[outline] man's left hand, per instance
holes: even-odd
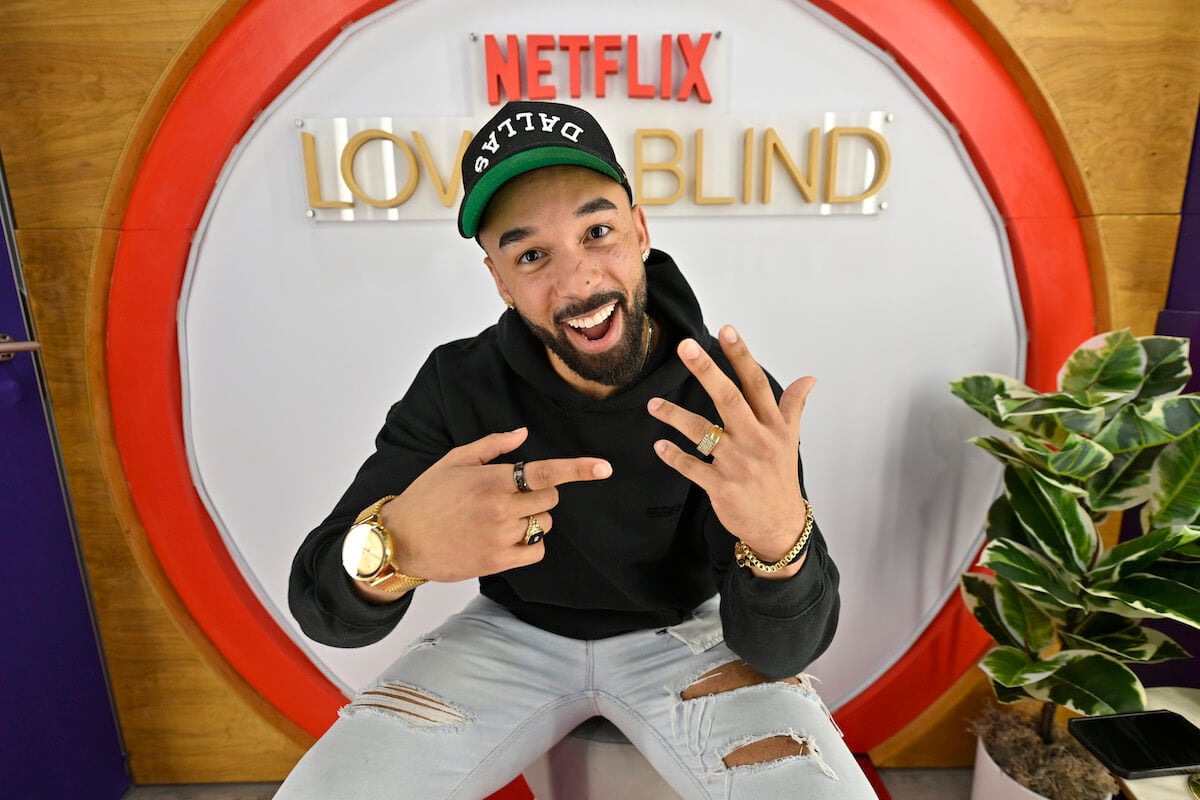
[[[801,378],[788,385],[777,404],[768,378],[734,328],[726,324],[719,333],[720,345],[741,382],[741,390],[693,339],[684,339],[678,346],[679,356],[713,401],[721,420],[710,420],[661,398],[654,398],[647,404],[650,414],[698,444],[715,423],[724,428],[708,462],[685,452],[669,441],[658,440],[653,447],[663,461],[707,492],[719,521],[732,535],[744,541],[761,560],[770,563],[782,558],[792,547],[805,527],[806,504],[800,490],[797,467],[801,418],[808,394],[817,380],[811,376]],[[784,578],[794,574],[803,563],[803,558],[789,567],[769,575],[754,570],[763,577]]]

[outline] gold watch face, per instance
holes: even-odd
[[[362,522],[352,527],[344,539],[342,558],[344,568],[351,577],[360,580],[370,579],[376,576],[388,562],[389,555],[385,532],[380,526]]]

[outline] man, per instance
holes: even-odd
[[[581,722],[596,715],[612,720],[684,798],[874,797],[802,670],[827,647],[836,628],[838,575],[803,493],[798,450],[801,413],[814,380],[802,377],[781,393],[729,325],[714,339],[705,329],[696,299],[671,258],[651,249],[647,225],[607,137],[587,111],[559,104],[513,101],[480,130],[464,155],[460,234],[478,240],[498,292],[510,309],[480,336],[436,348],[386,421],[371,455],[331,514],[303,543],[293,565],[289,604],[308,636],[332,646],[359,646],[378,641],[396,625],[425,581],[479,580],[481,596],[410,648],[349,706],[289,777],[278,797],[482,798],[502,786]]]

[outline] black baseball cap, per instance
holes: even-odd
[[[624,170],[617,161],[609,139],[593,116],[582,108],[558,103],[527,101],[514,101],[506,104],[478,132],[464,153],[461,169],[465,195],[458,214],[459,232],[465,238],[473,238],[477,233],[480,221],[491,198],[506,182],[526,172],[549,166],[574,165],[586,167],[606,175],[622,185],[632,200],[632,192]]]

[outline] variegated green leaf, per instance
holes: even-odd
[[[1166,579],[1176,581],[1185,586],[1200,591],[1200,563],[1192,562],[1177,562],[1161,560],[1146,568],[1144,572]]]
[[[1007,687],[1021,687],[1044,679],[1055,672],[1060,665],[1048,662],[1033,661],[1024,651],[1017,648],[1001,646],[993,649],[986,654],[979,665],[991,679]]]
[[[1143,512],[1143,528],[1147,529],[1190,524],[1200,515],[1200,430],[1194,432],[1165,447],[1155,461],[1150,474],[1150,500]]]
[[[980,373],[966,376],[951,383],[951,392],[965,402],[971,408],[999,427],[1004,427],[997,405],[997,399],[1008,396],[1013,391],[1031,392],[1028,386],[1015,379],[1003,375],[987,373]]]
[[[1186,658],[1190,655],[1167,635],[1157,630],[1147,628],[1132,620],[1111,614],[1096,614],[1076,631],[1059,630],[1059,634],[1065,647],[1072,649],[1089,649],[1099,651],[1126,662],[1155,663],[1178,658]]]
[[[1145,412],[1145,417],[1177,438],[1181,438],[1200,427],[1200,397],[1195,394],[1189,394],[1172,397],[1161,398],[1152,402]]]
[[[1003,579],[1011,581],[1028,592],[1037,601],[1055,608],[1085,608],[1080,596],[1081,587],[1077,580],[1041,554],[1012,540],[996,539],[986,546],[978,563],[990,569]]]
[[[1192,372],[1189,361],[1189,340],[1184,338],[1161,336],[1145,336],[1138,340],[1146,356],[1145,380],[1138,396],[1138,402],[1155,398],[1174,395],[1181,391],[1191,377]]]
[[[1160,398],[1145,406],[1131,404],[1123,407],[1103,428],[1095,437],[1096,442],[1115,455],[1166,444],[1182,437],[1200,427],[1200,398],[1193,395]]]
[[[1020,642],[1016,635],[1007,628],[1000,614],[995,593],[995,579],[991,576],[975,573],[966,573],[960,577],[962,596],[965,604],[987,633],[999,644],[1018,646]]]
[[[1017,443],[995,436],[981,436],[972,438],[968,442],[979,447],[995,457],[1003,463],[1008,464],[1028,464],[1035,467],[1034,454],[1027,448],[1023,447]]]
[[[1172,619],[1200,629],[1200,564],[1192,563],[1166,562],[1160,560],[1144,571],[1129,575],[1117,581],[1088,587],[1087,594],[1110,602],[1091,604],[1102,610],[1133,618],[1154,617]]]
[[[1005,704],[1011,704],[1028,700],[1033,700],[1033,697],[1021,687],[1007,687],[993,680],[991,682],[993,690],[998,701]]]
[[[1147,360],[1146,354],[1128,328],[1094,337],[1080,345],[1065,362],[1059,373],[1058,380],[1060,391],[1067,393],[1090,405],[1107,405],[1114,400],[1113,394],[1125,394],[1131,399],[1142,387]]]
[[[1014,391],[1008,396],[996,398],[996,406],[1002,420],[1000,426],[1010,430],[1024,432],[1055,444],[1061,442],[1070,431],[1089,436],[1098,432],[1104,424],[1105,413],[1103,408],[1094,408],[1066,393],[1042,394],[1032,390]],[[1110,400],[1122,399],[1125,395],[1115,394]]]
[[[1108,465],[1112,461],[1113,455],[1102,446],[1076,434],[1070,433],[1058,451],[1049,455],[1045,467],[1056,475],[1079,481],[1085,480]]]
[[[1037,469],[1047,471],[1066,479],[1082,481],[1106,467],[1112,460],[1112,454],[1092,441],[1070,432],[1060,449],[1051,449],[1041,445],[1037,441],[1007,440],[992,436],[973,438],[971,442],[992,454],[1004,463],[1027,464]]]
[[[1108,587],[1102,586],[1098,587],[1087,587],[1084,599],[1089,613],[1103,613],[1123,616],[1132,620],[1139,620],[1163,618],[1159,613],[1134,606],[1122,600],[1109,596]]]
[[[986,537],[988,541],[1000,538],[1007,538],[1030,547],[1034,546],[1012,509],[1008,496],[1002,495],[992,503],[987,514]]]
[[[1129,658],[1130,661],[1140,661],[1140,663],[1159,663],[1171,660],[1192,658],[1192,654],[1182,647],[1173,639],[1166,634],[1156,629],[1147,627],[1139,627],[1139,632],[1145,635],[1147,639],[1146,654],[1142,659]]]
[[[1154,447],[1138,452],[1126,452],[1115,456],[1109,465],[1088,479],[1086,485],[1088,506],[1095,512],[1106,512],[1126,509],[1147,501],[1150,496],[1150,469],[1162,447]]]
[[[1089,574],[1089,578],[1094,581],[1114,581],[1126,576],[1143,570],[1155,562],[1165,553],[1188,545],[1200,539],[1200,529],[1187,527],[1176,529],[1158,529],[1116,545],[1101,556],[1096,566]]]
[[[1085,500],[1087,496],[1086,489],[1078,483],[1067,478],[1058,476],[1046,471],[1033,470],[1036,474],[1037,479],[1044,484],[1068,495],[1074,496],[1081,502]]]
[[[1037,699],[1057,703],[1084,715],[1093,715],[1143,710],[1146,700],[1145,691],[1135,674],[1117,660],[1100,653],[1070,650],[1057,653],[1052,660],[1061,665],[1049,677],[1023,688]]]
[[[1006,629],[1012,633],[1021,647],[1028,652],[1039,653],[1050,646],[1054,641],[1054,630],[1052,618],[1042,607],[1027,596],[1014,584],[1001,578],[996,580],[994,588],[998,611]]]
[[[1081,575],[1089,568],[1100,546],[1099,535],[1090,516],[1076,497],[1034,470],[1023,466],[1010,465],[1005,471],[1005,491],[1022,526],[1037,543],[1040,550],[1057,564],[1074,574]]]

